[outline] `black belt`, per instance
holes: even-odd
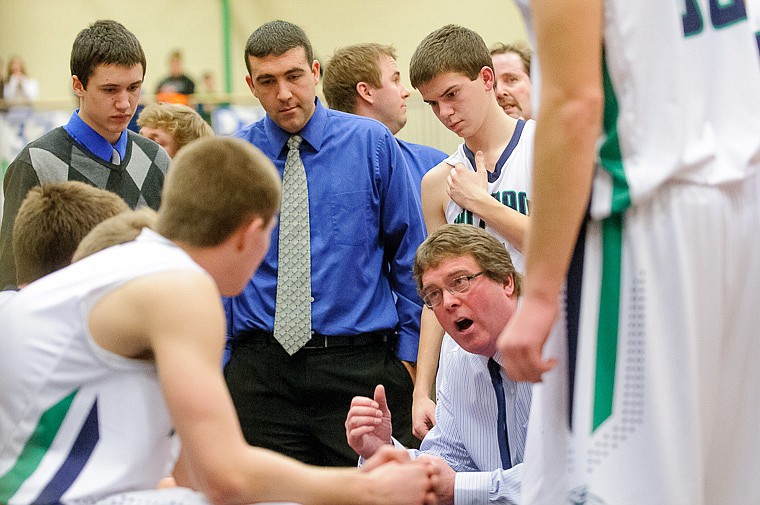
[[[312,338],[304,344],[303,349],[317,349],[346,346],[361,346],[365,345],[389,342],[394,334],[391,330],[351,335],[326,335],[318,333],[312,333]],[[270,343],[279,343],[274,337],[272,333],[260,330],[250,330],[239,333],[235,340],[249,340]]]

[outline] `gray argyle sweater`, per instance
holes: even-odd
[[[104,161],[75,141],[61,126],[27,145],[10,165],[5,176],[3,187],[5,200],[0,228],[0,288],[16,284],[15,263],[12,252],[12,227],[19,208],[28,191],[33,187],[42,184],[72,180],[84,182],[113,192],[122,197],[131,208],[147,206],[158,210],[163,183],[170,159],[166,152],[156,143],[129,131],[125,156],[120,166]]]

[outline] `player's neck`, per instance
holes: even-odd
[[[506,146],[511,139],[518,121],[505,114],[494,100],[495,107],[490,107],[486,116],[481,126],[475,134],[465,139],[466,146],[473,152],[481,151],[485,154],[487,166],[493,166],[487,161],[490,159],[498,159]]]

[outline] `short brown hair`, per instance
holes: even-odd
[[[123,199],[114,193],[77,181],[66,181],[32,187],[20,207],[13,228],[12,246],[17,268],[17,281],[19,285],[27,284],[70,264],[72,256],[82,238],[99,223],[110,217],[129,210]]]
[[[491,57],[484,41],[477,33],[469,29],[457,25],[449,24],[431,33],[423,39],[414,52],[410,64],[410,78],[412,86],[416,88],[447,72],[451,72],[463,74],[471,80],[475,80],[483,67],[493,68]]]
[[[323,92],[330,108],[350,113],[354,112],[358,95],[356,87],[359,82],[365,82],[376,89],[382,87],[382,78],[380,66],[380,58],[383,54],[396,60],[396,53],[392,46],[373,43],[364,43],[344,47],[337,50],[327,64],[325,69],[323,83]]]
[[[139,235],[143,228],[155,228],[157,217],[157,212],[147,206],[142,208],[124,212],[103,221],[97,225],[82,239],[72,257],[72,263],[112,246],[132,241]]]
[[[507,44],[498,42],[491,46],[490,52],[491,56],[503,54],[513,53],[518,55],[522,61],[525,73],[530,76],[531,56],[531,50],[526,44],[520,43],[509,43]]]
[[[142,127],[155,128],[163,130],[174,138],[178,150],[194,140],[208,136],[213,136],[214,132],[210,125],[201,117],[199,113],[190,107],[182,104],[158,102],[148,105],[141,112],[137,120],[138,126]]]
[[[302,28],[290,22],[280,20],[276,20],[264,24],[255,30],[247,40],[244,53],[245,63],[249,75],[251,72],[249,57],[262,58],[270,55],[279,56],[294,48],[303,47],[307,62],[310,66],[314,60],[312,45]]]
[[[98,20],[79,32],[74,41],[71,53],[70,62],[71,76],[76,75],[86,90],[89,79],[98,65],[115,65],[130,67],[140,64],[145,76],[146,66],[146,56],[136,36],[117,21],[109,20]]]
[[[520,296],[522,278],[520,274],[516,272],[510,255],[503,244],[484,230],[476,226],[465,224],[447,224],[440,227],[423,242],[416,251],[413,272],[418,292],[422,291],[422,277],[425,272],[440,265],[444,261],[465,256],[470,256],[475,260],[488,278],[500,283],[506,283],[511,276],[513,280],[515,295]]]
[[[256,217],[262,217],[266,223],[279,211],[281,186],[279,175],[271,161],[259,150],[244,140],[228,137],[205,137],[190,144],[180,151],[173,160],[164,185],[156,230],[166,238],[196,247],[211,247],[219,245],[244,223]]]

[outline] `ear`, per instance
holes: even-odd
[[[495,76],[494,72],[492,68],[488,66],[484,66],[480,72],[480,76],[483,80],[485,87],[486,91],[492,91],[495,87]]]
[[[249,73],[248,75],[245,76],[246,83],[248,87],[256,98],[258,98],[258,96],[251,77]]]
[[[373,98],[373,89],[370,85],[365,82],[360,82],[356,84],[356,90],[359,98],[365,101],[369,104],[373,104],[374,99]]]
[[[247,248],[257,243],[261,240],[261,236],[266,227],[263,218],[256,216],[249,221],[242,223],[233,233],[232,239],[235,250],[239,252],[243,251]]]
[[[78,76],[74,75],[72,77],[72,88],[75,94],[79,98],[83,98],[85,93],[85,88]]]
[[[319,83],[320,77],[320,65],[318,60],[314,60],[312,64],[312,71],[314,78],[314,82],[315,86]]]
[[[514,278],[513,274],[509,274],[508,278],[507,279],[504,284],[504,292],[507,297],[510,298],[512,297],[515,291],[515,285]]]

